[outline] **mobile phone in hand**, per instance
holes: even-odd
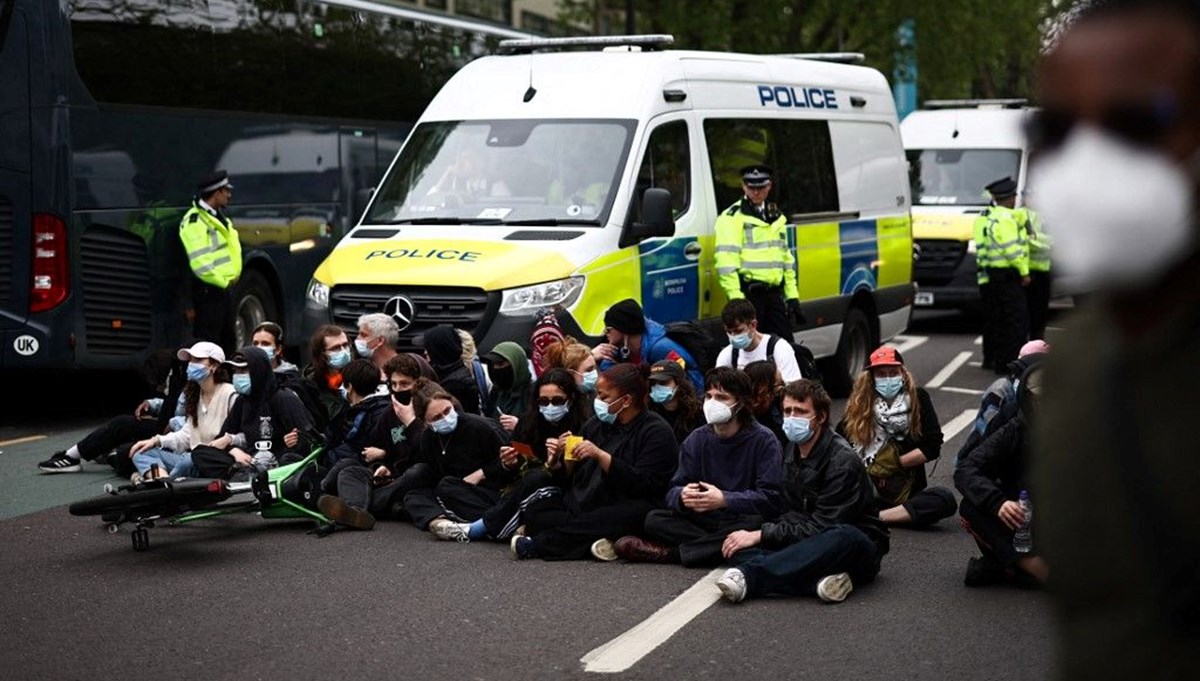
[[[531,446],[523,442],[513,441],[510,445],[516,452],[516,453],[525,458],[530,459],[536,458]]]

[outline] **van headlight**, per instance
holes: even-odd
[[[971,239],[967,241],[967,254],[976,254],[976,245],[975,240]]]
[[[528,315],[542,308],[560,305],[569,308],[578,298],[584,286],[584,277],[577,276],[550,282],[502,291],[500,314],[511,316]]]
[[[329,305],[329,288],[330,287],[313,278],[308,285],[306,297],[309,306],[318,308],[327,309]]]

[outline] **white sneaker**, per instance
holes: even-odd
[[[730,603],[738,603],[744,600],[746,593],[746,587],[745,576],[738,568],[730,568],[717,580],[716,584],[721,593],[722,597]]]
[[[618,557],[613,543],[607,539],[598,539],[591,546],[591,553],[596,559],[607,562],[616,561]]]
[[[839,573],[825,577],[819,581],[816,587],[816,591],[819,598],[824,602],[835,603],[844,601],[853,588],[852,581],[848,573]]]
[[[466,543],[470,541],[469,534],[469,527],[465,524],[457,523],[445,518],[441,518],[431,522],[429,526],[429,531],[435,535],[439,540],[446,541],[456,541],[462,543]]]

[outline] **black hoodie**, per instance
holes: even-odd
[[[250,395],[240,395],[231,407],[221,432],[241,436],[245,443],[238,446],[251,455],[263,450],[269,451],[280,461],[286,453],[303,457],[309,454],[313,446],[311,435],[313,428],[311,418],[299,397],[289,390],[278,388],[273,370],[265,352],[253,346],[240,349],[237,354],[247,363],[251,382]],[[298,432],[299,440],[295,447],[286,447],[283,437],[293,430]]]

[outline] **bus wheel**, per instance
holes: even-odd
[[[849,396],[856,377],[864,370],[869,354],[873,348],[871,328],[866,314],[856,307],[852,307],[848,312],[844,322],[836,353],[829,363],[822,370],[826,387],[833,397],[845,397]]]
[[[274,321],[278,323],[278,307],[269,284],[263,275],[252,270],[244,273],[237,287],[234,298],[236,347],[244,347],[251,344],[253,330],[264,321]]]

